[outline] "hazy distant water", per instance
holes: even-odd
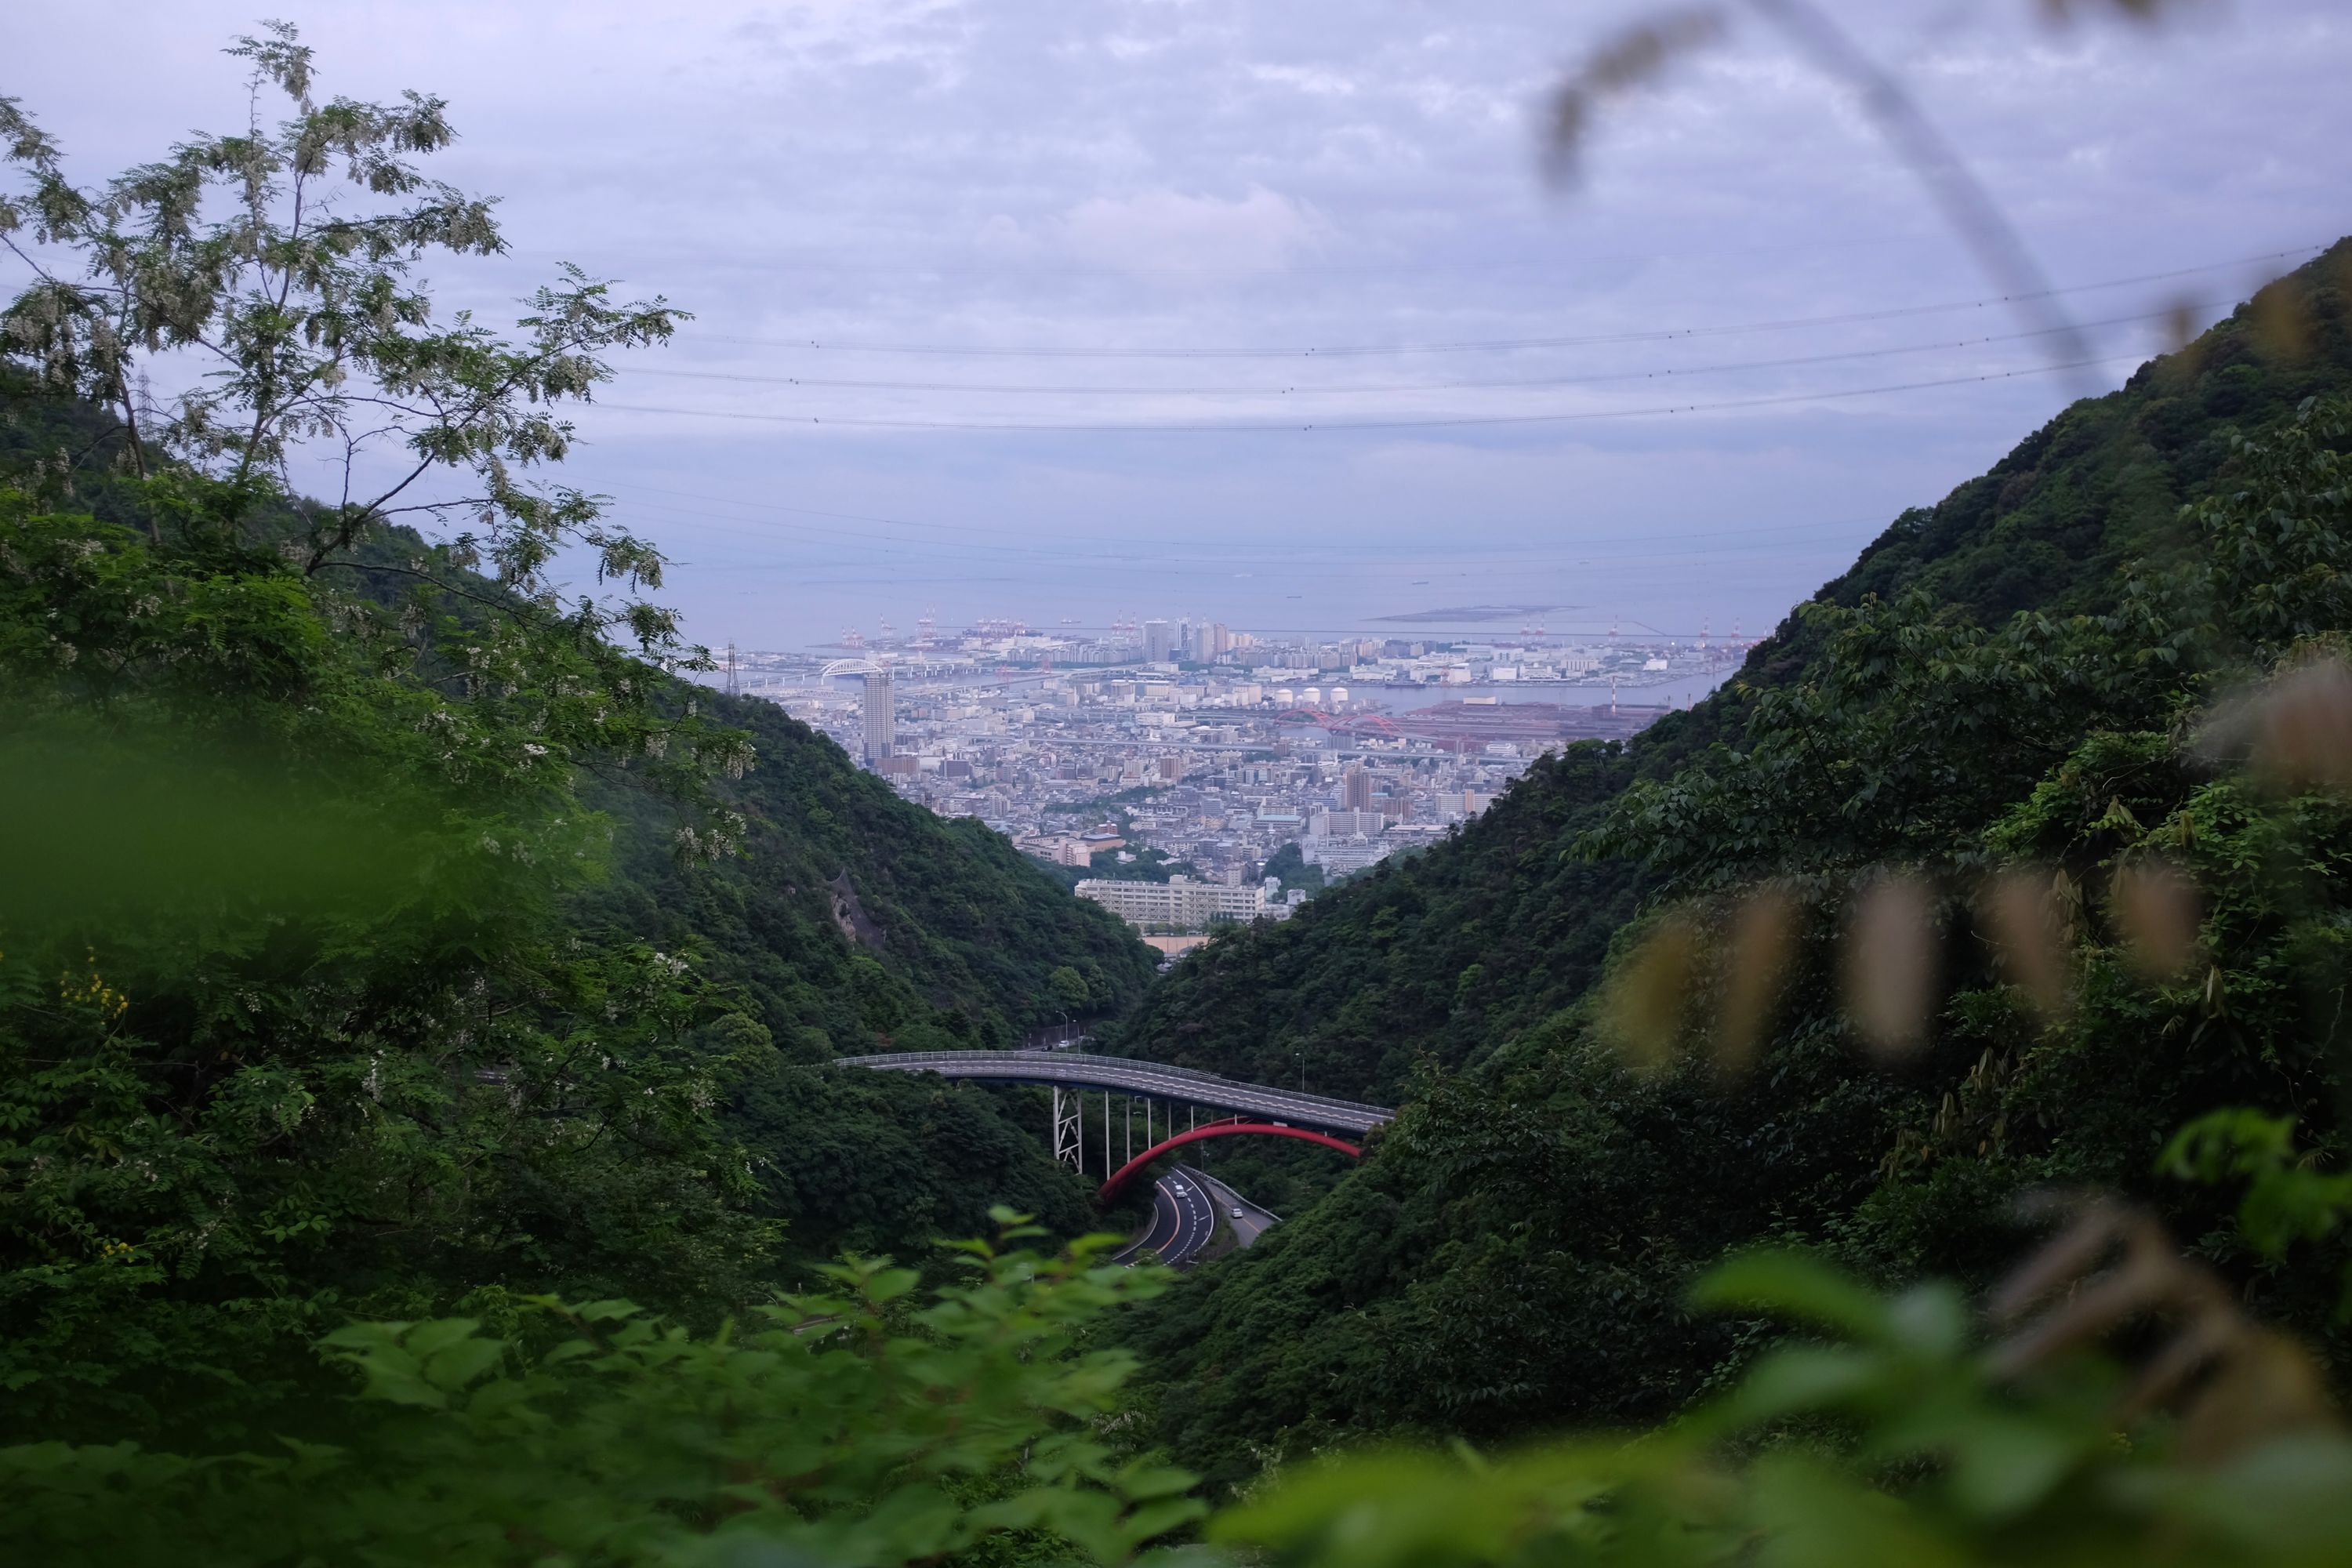
[[[1436,703],[1456,701],[1471,697],[1492,697],[1499,702],[1538,702],[1593,707],[1610,702],[1612,691],[1606,682],[1506,682],[1422,687],[1409,689],[1334,677],[1329,672],[1295,671],[1276,679],[1247,676],[1270,689],[1286,688],[1299,693],[1311,685],[1327,693],[1335,686],[1348,689],[1351,707],[1374,707],[1389,712],[1404,712]],[[1679,677],[1670,681],[1646,686],[1620,685],[1614,695],[1621,705],[1685,707],[1702,699],[1735,673],[1736,666],[1717,672]],[[999,676],[992,671],[979,678],[984,684],[1027,687],[1045,678],[1041,672],[1024,671]],[[934,681],[909,679],[906,690],[920,690],[932,684],[949,687],[963,684],[972,677],[947,677]],[[835,691],[848,691],[856,686],[856,677],[843,677],[831,683]]]
[[[1757,637],[1843,563],[1801,551],[1754,565],[1735,586],[1697,593],[1686,570],[1603,571],[1565,553],[1432,555],[1417,560],[1352,559],[1348,545],[1335,545],[1277,569],[1245,574],[1146,559],[1110,573],[1081,562],[1046,560],[1019,573],[914,570],[885,576],[772,573],[746,563],[703,560],[679,575],[698,638],[753,647],[798,648],[832,645],[850,626],[872,640],[886,622],[903,637],[929,609],[942,630],[960,629],[985,618],[1023,622],[1039,631],[1102,635],[1118,619],[1217,622],[1274,640],[1328,641],[1344,636],[1434,641],[1509,641],[1538,626],[1555,640],[1601,641],[1614,624],[1625,640],[1727,638],[1735,624]]]

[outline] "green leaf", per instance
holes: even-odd
[[[488,1339],[469,1339],[445,1347],[427,1359],[422,1371],[425,1380],[439,1388],[452,1392],[467,1386],[499,1362],[507,1348],[502,1341]]]
[[[2086,1457],[2078,1435],[2063,1426],[2022,1416],[1984,1413],[1974,1416],[1956,1433],[1951,1450],[1948,1490],[1955,1503],[1968,1512],[1992,1520],[2019,1516],[2043,1501]]]
[[[1885,1342],[1895,1336],[1887,1303],[1844,1275],[1808,1257],[1790,1252],[1752,1252],[1729,1259],[1703,1277],[1691,1290],[1692,1304],[1702,1308],[1781,1315],[1836,1330],[1869,1342]]]
[[[1969,1555],[1902,1502],[1885,1493],[1837,1476],[1822,1466],[1797,1458],[1773,1458],[1759,1463],[1755,1475],[1754,1511],[1763,1532],[1757,1561],[1767,1568],[1962,1568]]]
[[[589,1302],[572,1309],[573,1315],[582,1321],[589,1322],[611,1321],[639,1316],[640,1309],[626,1300],[612,1299]]]
[[[1723,1404],[1701,1419],[1708,1431],[1727,1430],[1769,1423],[1792,1415],[1878,1403],[1898,1392],[1890,1382],[1890,1364],[1880,1353],[1843,1348],[1791,1347],[1775,1351],[1762,1360]]]
[[[402,1348],[420,1363],[445,1347],[473,1336],[480,1327],[478,1319],[454,1318],[419,1322],[403,1337]]]
[[[1167,1498],[1135,1508],[1124,1520],[1121,1530],[1129,1554],[1144,1543],[1208,1516],[1209,1507],[1204,1501],[1192,1498]]]
[[[1132,1501],[1139,1501],[1188,1492],[1197,1484],[1198,1477],[1181,1468],[1138,1460],[1116,1472],[1114,1485],[1118,1493]]]

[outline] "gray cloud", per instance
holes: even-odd
[[[1458,572],[1481,595],[1541,574],[1547,594],[1651,620],[1770,621],[1905,504],[1933,500],[2060,408],[2073,386],[1999,309],[1862,318],[1989,292],[1920,191],[1848,102],[1753,27],[1606,113],[1575,191],[1549,193],[1535,174],[1535,110],[1556,68],[1642,5],[1619,2],[1551,13],[1498,0],[1066,5],[845,0],[777,6],[414,4],[296,11],[334,92],[440,91],[467,136],[442,172],[504,196],[510,259],[440,270],[450,301],[498,310],[564,258],[694,309],[694,328],[584,415],[577,479],[614,493],[684,562],[674,585],[699,636],[776,644],[937,603],[945,616],[1189,611],[1263,623],[1314,602],[1327,616],[1412,609],[1417,580]],[[2334,0],[2256,0],[2161,29],[2040,27],[2021,0],[1982,0],[1934,16],[1841,0],[1837,7],[1950,132],[2062,284],[2098,283],[2326,242],[2346,226],[2352,35]],[[95,176],[244,109],[236,66],[214,51],[251,22],[240,5],[93,3],[18,20],[7,81]],[[2250,263],[2069,297],[2117,383],[2176,297],[2226,310],[2265,269]],[[1234,434],[891,428],[857,420],[945,425],[1323,426]],[[1268,354],[1268,351],[1605,338],[1613,342],[1391,354]],[[1332,425],[1565,416],[1556,423],[1347,431]],[[1032,356],[881,353],[883,347],[1054,351]],[[1664,334],[1820,317],[1853,318],[1783,330]],[[1863,388],[2002,377],[1861,396]]]

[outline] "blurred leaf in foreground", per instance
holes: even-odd
[[[2325,1407],[2315,1369],[2295,1346],[2244,1321],[2219,1285],[2130,1211],[2092,1205],[2021,1273],[2000,1306],[2013,1332],[1989,1355],[1957,1289],[1935,1282],[1884,1295],[1804,1255],[1758,1252],[1731,1259],[1700,1283],[1694,1300],[1716,1310],[1794,1321],[1809,1336],[1765,1354],[1727,1397],[1645,1437],[1583,1437],[1503,1456],[1399,1452],[1326,1461],[1213,1522],[1211,1538],[1307,1568],[1473,1568],[1487,1564],[1786,1564],[1792,1568],[2187,1563],[2259,1565],[2338,1563],[2352,1534],[2352,1444]],[[2100,1348],[2142,1346],[2128,1365]]]
[[[15,928],[68,926],[107,916],[193,916],[231,905],[290,915],[340,908],[382,910],[424,894],[435,869],[454,864],[460,849],[447,833],[399,826],[383,791],[357,776],[331,784],[160,733],[100,733],[89,725],[26,729],[0,738],[0,823],[5,823],[7,875],[0,878],[0,925]]]
[[[1909,875],[1889,875],[1874,880],[1854,902],[1844,956],[1846,1014],[1871,1049],[1882,1057],[1900,1056],[1916,1049],[1923,1038],[1934,996],[1938,967],[1933,897],[1925,882]]]

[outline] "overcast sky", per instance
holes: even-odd
[[[680,563],[667,592],[704,640],[796,647],[888,620],[1200,615],[1245,626],[1334,626],[1468,605],[1553,626],[1768,627],[1898,512],[1979,471],[2084,388],[2114,386],[2162,336],[2153,314],[2187,299],[2211,320],[2267,276],[2352,228],[2352,10],[2340,0],[2239,0],[2150,29],[2097,21],[2053,30],[2027,0],[1828,0],[1955,141],[2024,236],[2101,363],[2066,372],[1996,291],[1853,105],[1755,24],[1605,111],[1576,187],[1547,187],[1535,154],[1544,90],[1586,49],[1653,5],[1390,0],[820,0],[789,5],[468,2],[285,6],[320,53],[320,91],[374,99],[412,86],[446,97],[462,139],[434,172],[502,200],[511,254],[491,268],[440,268],[447,300],[497,313],[566,259],[697,314],[671,348],[634,357],[581,424],[570,479],[610,494]],[[257,14],[216,0],[88,0],[17,14],[0,75],[92,182],[192,129],[234,127],[246,108],[240,65],[216,51]]]

